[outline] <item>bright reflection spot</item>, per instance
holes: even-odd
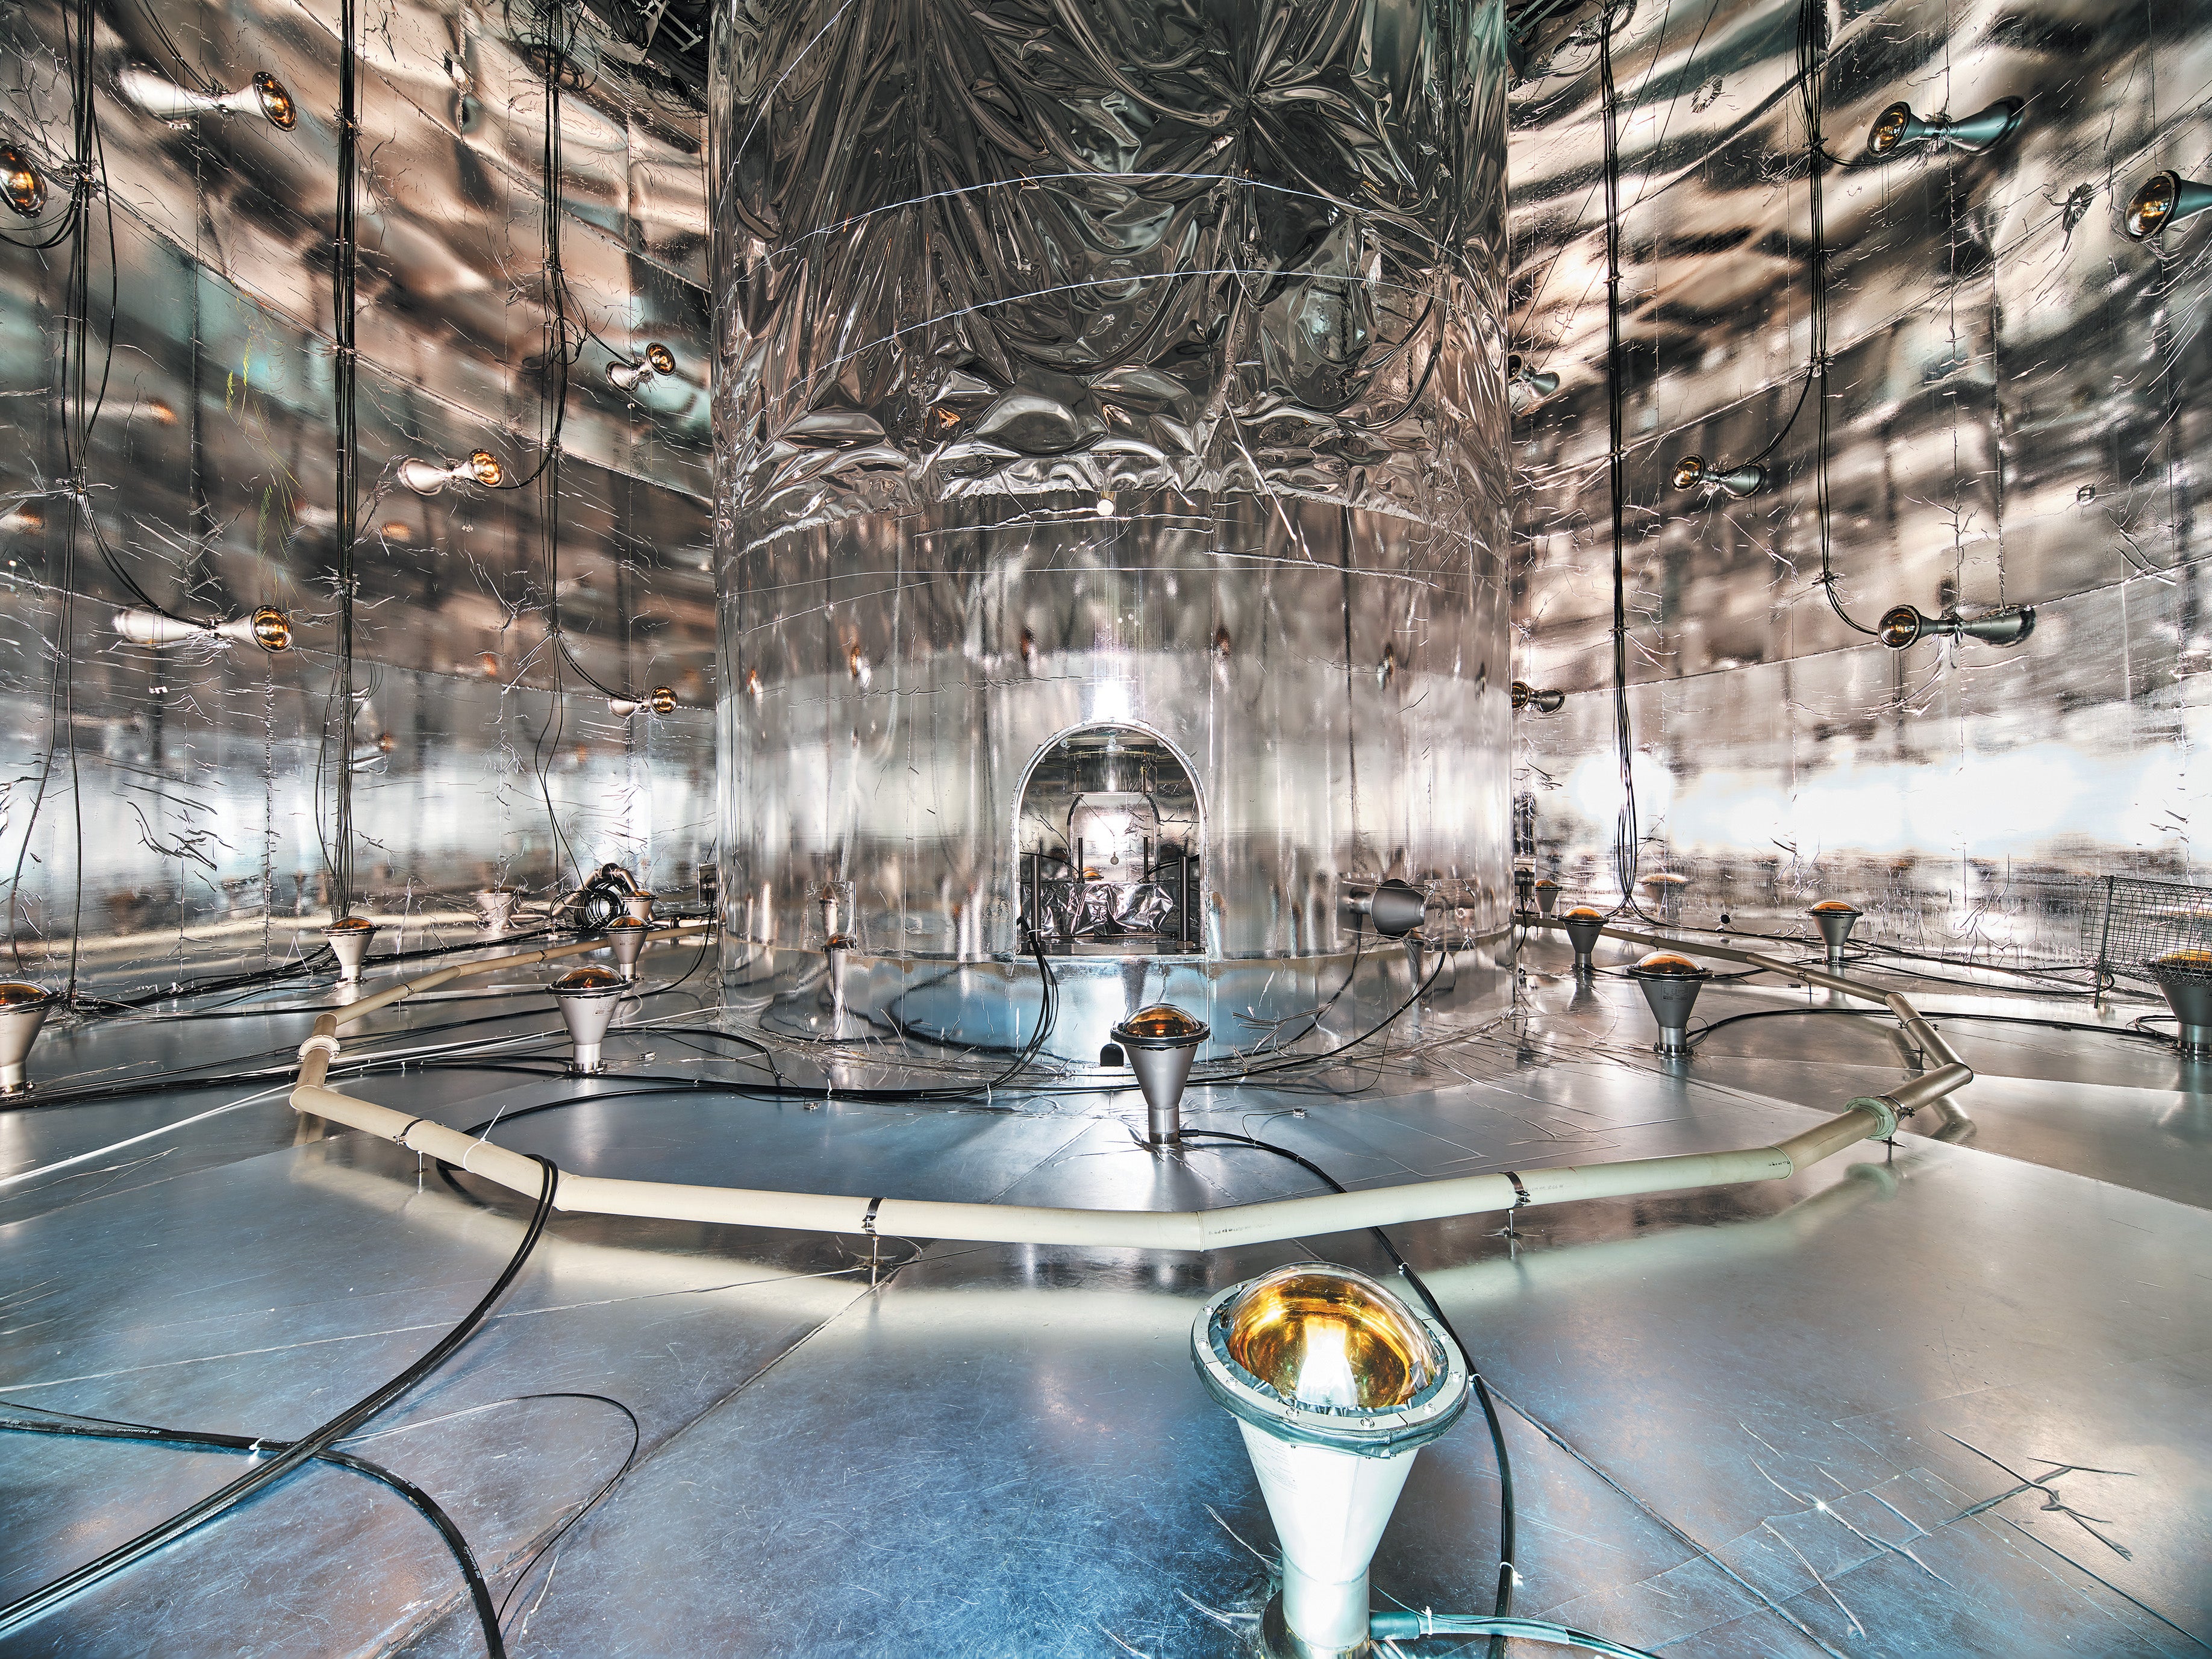
[[[2002,750],[1866,762],[1840,744],[1819,769],[1803,769],[1786,790],[1765,769],[1707,769],[1680,780],[1639,754],[1634,772],[1640,829],[1686,854],[1779,845],[1806,859],[1832,853],[2023,856],[2044,853],[2069,836],[2091,835],[2145,848],[2187,848],[2191,824],[2212,821],[2212,777],[2188,769],[2185,754],[2212,731],[2191,732],[2187,744],[2146,750],[2083,740],[2038,742]],[[1590,833],[1608,832],[1619,812],[1620,793],[1615,760],[1603,753],[1587,757],[1570,774],[1564,793]],[[2212,726],[2211,710],[2188,723]]]

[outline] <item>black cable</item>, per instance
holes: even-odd
[[[1807,1006],[1803,1007],[1756,1010],[1729,1016],[1708,1023],[1688,1035],[1686,1040],[1688,1047],[1694,1048],[1710,1035],[1725,1026],[1742,1021],[1770,1018],[1824,1015],[1853,1017],[1871,1017],[1888,1013],[1887,1009],[1870,1008]]]
[[[358,176],[357,0],[340,0],[340,46],[336,208],[332,264],[337,617],[334,647],[337,709],[334,818],[328,860],[332,883],[331,907],[334,921],[349,918],[355,897],[353,778],[356,708],[354,694],[355,559],[359,514],[357,416],[356,288],[356,201]],[[331,740],[328,724],[323,731],[325,748]]]
[[[2143,1030],[2135,1026],[2122,1027],[1980,1012],[1947,1011],[1922,1014],[1931,1027],[1953,1020],[2021,1024],[2048,1029],[2131,1037],[2169,1047],[2173,1040],[2163,1033]],[[1890,1012],[1887,1009],[1808,1006],[1756,1010],[1734,1014],[1707,1024],[1689,1035],[1686,1042],[1693,1048],[1714,1032],[1728,1025],[1753,1019],[1814,1015],[1837,1015],[1852,1017],[1880,1017]]]
[[[95,1018],[143,1009],[156,1003],[270,988],[289,980],[330,971],[336,961],[326,946],[319,946],[304,957],[274,968],[208,979],[145,992],[128,999],[101,999],[84,1011]],[[377,969],[404,962],[419,961],[494,949],[535,939],[558,939],[562,933],[550,927],[508,935],[495,941],[470,941],[451,945],[427,946],[370,958],[364,967]]]
[[[1492,1653],[1501,1651],[1504,1641],[1512,1638],[1580,1648],[1611,1659],[1659,1659],[1656,1654],[1550,1620],[1406,1611],[1376,1613],[1372,1633],[1391,1643],[1459,1635],[1489,1635]]]
[[[1626,366],[1622,332],[1619,120],[1619,103],[1610,51],[1615,8],[1610,0],[1598,19],[1603,149],[1607,340],[1608,477],[1610,505],[1613,609],[1611,645],[1615,747],[1622,798],[1616,820],[1613,862],[1621,899],[1619,913],[1641,915],[1634,895],[1641,847],[1632,775],[1633,742],[1627,678],[1627,610],[1626,596]]]
[[[1228,1084],[1284,1070],[1334,1062],[1350,1050],[1362,1045],[1395,1024],[1431,988],[1455,953],[1440,948],[1436,966],[1405,1000],[1381,1021],[1357,1036],[1321,1054],[1288,1056],[1265,1065],[1240,1066],[1231,1072],[1194,1074],[1191,1082],[1203,1085]]]
[[[1416,1290],[1466,1360],[1471,1382],[1491,1434],[1498,1472],[1500,1492],[1499,1561],[1493,1618],[1510,1618],[1516,1575],[1513,1562],[1516,1545],[1516,1510],[1510,1455],[1495,1404],[1480,1370],[1436,1297],[1380,1225],[1367,1230],[1389,1258],[1400,1274]],[[1290,1148],[1232,1132],[1186,1127],[1182,1132],[1182,1139],[1218,1141],[1266,1152],[1294,1163],[1340,1195],[1348,1190],[1322,1167]],[[1490,1646],[1491,1659],[1504,1659],[1504,1637],[1493,1635]]]
[[[1832,399],[1828,384],[1827,246],[1826,242],[1822,173],[1825,149],[1822,135],[1823,80],[1828,45],[1826,0],[1800,0],[1797,35],[1798,76],[1806,125],[1809,249],[1808,295],[1808,385],[1819,381],[1814,464],[1816,521],[1821,568],[1820,583],[1835,615],[1856,633],[1872,638],[1877,631],[1852,618],[1837,591],[1832,561],[1831,485],[1829,473]]]
[[[1279,1038],[1279,1024],[1273,1042],[1262,1043],[1243,1055],[1244,1060],[1279,1052],[1319,1030],[1322,1021],[1333,1009],[1354,981],[1361,961],[1367,933],[1364,927],[1354,933],[1355,947],[1352,961],[1343,981],[1329,997],[1311,1012],[1307,1028],[1287,1040]],[[1299,1016],[1289,1016],[1293,1020]]]
[[[429,1494],[379,1463],[344,1451],[329,1448],[314,1454],[315,1461],[345,1468],[381,1483],[407,1501],[436,1529],[465,1578],[491,1659],[504,1659],[505,1649],[497,1608],[473,1551],[459,1527]],[[289,1443],[230,1434],[183,1431],[69,1413],[56,1413],[60,1421],[0,1417],[0,1431],[116,1440],[172,1446],[187,1449],[240,1453],[254,1456],[285,1449]],[[0,1409],[43,1411],[50,1409],[0,1399]]]
[[[632,1436],[630,1447],[621,1465],[580,1507],[561,1525],[522,1565],[497,1610],[497,1620],[503,1625],[508,1606],[523,1589],[538,1562],[557,1546],[568,1532],[598,1506],[635,1466],[641,1445],[642,1430],[636,1415],[627,1405],[609,1396],[588,1393],[556,1392],[516,1397],[521,1399],[573,1398],[601,1401],[617,1408],[629,1421]]]
[[[542,1190],[523,1237],[503,1271],[471,1311],[425,1353],[396,1376],[304,1437],[289,1443],[224,1487],[95,1559],[0,1607],[0,1635],[21,1627],[171,1542],[176,1541],[270,1486],[361,1426],[436,1370],[479,1327],[519,1273],[537,1245],[553,1208],[560,1173],[551,1160],[532,1155],[543,1171]]]

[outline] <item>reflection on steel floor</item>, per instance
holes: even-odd
[[[1550,1207],[1397,1230],[1500,1398],[1518,1497],[1517,1608],[1665,1655],[2184,1654],[2212,1643],[2212,1190],[2200,1078],[2087,1003],[1913,993],[1980,1073],[1965,1095],[1973,1139],[1865,1145],[1784,1182]],[[1232,1419],[1210,1402],[1190,1363],[1190,1322],[1213,1291],[1281,1262],[1320,1256],[1388,1273],[1364,1234],[1200,1255],[866,1239],[564,1214],[478,1334],[347,1449],[417,1484],[451,1514],[482,1564],[514,1654],[1230,1655],[1249,1652],[1277,1543]],[[277,1440],[298,1434],[407,1365],[479,1297],[514,1251],[528,1206],[359,1133],[299,1143],[279,1096],[204,1117],[265,1085],[0,1114],[0,1210],[8,1265],[0,1392],[17,1416],[54,1411]],[[1760,1144],[1806,1128],[1906,1062],[1893,1020],[1779,1012],[1717,1028],[1686,1062],[1657,1058],[1649,1015],[1607,947],[1595,982],[1565,978],[1566,946],[1535,940],[1516,1021],[1185,1098],[1183,1121],[1291,1146],[1350,1185]],[[1135,1090],[1014,1096],[986,1109],[637,1090],[639,1075],[726,1076],[696,1011],[610,1037],[606,1077],[571,1082],[544,1064],[555,1038],[500,1049],[507,1073],[417,1068],[355,1081],[351,1091],[463,1128],[502,1116],[496,1139],[580,1174],[1012,1203],[1182,1210],[1316,1191],[1294,1164],[1233,1145],[1150,1149]],[[349,1469],[313,1466],[9,1638],[5,1653],[482,1653],[485,1644],[450,1553],[393,1492]],[[0,1595],[13,1599],[235,1477],[235,1454],[16,1433],[0,1437]],[[1474,1413],[1421,1455],[1373,1565],[1376,1605],[1486,1613],[1497,1563],[1498,1493],[1490,1447]],[[52,1101],[67,1073],[289,1048],[304,1015],[207,1024],[118,1025],[50,1034],[33,1064]],[[1803,994],[1717,981],[1698,1019],[1826,1006]],[[542,1002],[417,1009],[414,1026],[520,1008],[471,1036],[550,1031]],[[2087,1032],[1962,1018],[1969,1013],[2099,1026]]]

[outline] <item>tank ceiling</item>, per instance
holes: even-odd
[[[1014,957],[1027,850],[1082,867],[1101,845],[1194,864],[1124,907],[1150,950],[1219,959],[1315,957],[1346,949],[1343,888],[1395,874],[1425,884],[1478,933],[1503,926],[1509,850],[1504,393],[1500,325],[1505,71],[1498,7],[1406,0],[960,8],[821,0],[724,9],[714,50],[717,546],[722,606],[720,749],[731,945],[820,945],[823,888],[850,896],[836,921],[862,955]],[[1082,799],[1067,737],[1141,753],[1158,797],[1119,783]],[[1033,769],[1061,805],[1023,811]]]

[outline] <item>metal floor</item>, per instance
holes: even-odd
[[[1401,1233],[1506,1408],[1520,1516],[1519,1607],[1671,1656],[2184,1654],[2212,1644],[2212,1078],[2126,1036],[1957,1020],[1945,1029],[1976,1071],[1967,1145],[1901,1135],[1773,1186],[1531,1211],[1513,1249],[1492,1217]],[[563,1216],[491,1322],[435,1376],[350,1445],[428,1489],[465,1529],[507,1607],[509,1647],[521,1655],[1238,1655],[1262,1595],[1272,1534],[1231,1420],[1206,1401],[1188,1358],[1188,1324],[1210,1290],[1303,1254],[1376,1265],[1364,1236],[1200,1259],[1124,1252],[894,1243],[900,1269],[872,1290],[861,1240]],[[457,1194],[402,1150],[354,1134],[301,1144],[280,1095],[161,1133],[264,1084],[0,1114],[0,1399],[174,1427],[294,1436],[403,1368],[478,1297],[519,1238],[523,1206]],[[1564,945],[1529,945],[1527,1010],[1513,1025],[1285,1085],[1193,1092],[1186,1119],[1291,1146],[1352,1184],[1771,1142],[1900,1076],[1893,1020],[1810,1013],[1732,1024],[1684,1065],[1663,1066],[1632,985],[1566,981]],[[499,1137],[578,1171],[925,1197],[1179,1208],[1312,1190],[1295,1165],[1240,1147],[1158,1158],[1133,1141],[1134,1093],[1037,1101],[1016,1112],[625,1094],[619,1073]],[[359,1475],[316,1466],[2,1645],[6,1655],[482,1653],[453,1563],[418,1515]],[[0,1434],[0,1598],[19,1595],[234,1477],[239,1461],[219,1454]],[[1488,1441],[1473,1415],[1421,1457],[1374,1564],[1377,1594],[1440,1611],[1488,1611],[1498,1489]],[[306,1030],[297,1015],[49,1033],[32,1060],[38,1077],[286,1048]],[[516,1074],[433,1070],[345,1085],[461,1127],[580,1087]],[[2088,1005],[1911,988],[1922,1007],[2095,1023]],[[1698,1017],[1823,1005],[1793,991],[1716,983]],[[416,1024],[507,1012],[520,1031],[555,1026],[541,1001],[424,1006]],[[610,1055],[665,1073],[678,1049],[650,1033],[611,1042]],[[623,1465],[631,1446],[635,1462],[582,1521],[538,1553]]]

